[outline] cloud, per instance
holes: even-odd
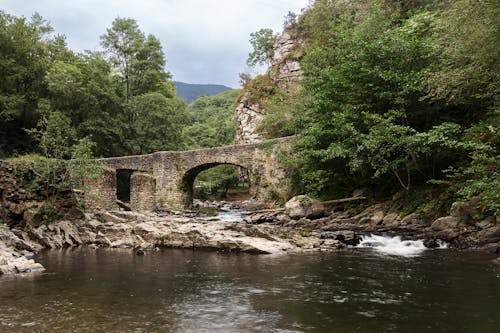
[[[298,12],[308,4],[308,0],[127,0],[0,0],[1,8],[9,14],[29,17],[36,11],[50,22],[57,32],[66,35],[69,48],[78,51],[100,49],[99,36],[103,34],[116,17],[130,17],[136,19],[141,30],[148,34],[152,34],[160,39],[167,59],[167,68],[173,75],[175,80],[196,83],[217,83],[237,87],[238,73],[245,71],[245,60],[250,51],[249,34],[261,28],[271,28],[276,31],[281,30],[283,18],[289,11]]]

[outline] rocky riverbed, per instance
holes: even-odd
[[[500,247],[500,226],[495,215],[479,220],[473,218],[475,202],[456,203],[451,207],[450,215],[429,221],[411,213],[402,219],[397,213],[386,212],[380,204],[370,206],[358,215],[350,216],[345,212],[325,212],[317,202],[311,202],[299,197],[301,204],[279,210],[249,213],[245,218],[225,220],[217,217],[202,216],[195,212],[167,212],[163,213],[116,211],[87,214],[82,218],[74,220],[63,220],[34,227],[26,224],[23,228],[0,228],[0,274],[19,273],[41,271],[43,267],[31,259],[32,254],[43,249],[83,246],[121,248],[129,248],[137,254],[142,255],[162,247],[197,249],[265,254],[307,251],[332,251],[359,244],[361,235],[372,234],[384,234],[401,236],[405,239],[423,239],[426,247],[433,248],[445,242],[451,247],[462,249],[478,249],[498,254]]]
[[[80,246],[123,248],[132,248],[139,256],[160,247],[185,248],[269,254],[313,250],[333,250],[343,247],[343,243],[333,238],[323,238],[321,233],[313,233],[300,229],[294,230],[290,228],[268,224],[256,226],[245,222],[230,222],[209,218],[188,217],[181,214],[158,214],[150,212],[135,212],[116,211],[94,214],[86,214],[85,218],[77,221],[60,221],[50,224],[24,230],[9,230],[4,227],[0,243],[0,273],[7,274],[44,270],[42,266],[25,257],[44,248],[56,248]]]

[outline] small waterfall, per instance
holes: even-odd
[[[402,240],[400,236],[391,237],[387,236],[370,235],[368,236],[362,236],[359,245],[356,247],[365,248],[372,248],[376,251],[383,254],[390,255],[398,256],[411,257],[417,256],[427,249],[424,244],[424,240]],[[441,244],[439,248],[446,248],[446,244]]]

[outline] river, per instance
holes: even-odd
[[[432,250],[417,250],[411,254],[396,255],[366,247],[355,248],[333,253],[311,253],[276,255],[256,255],[167,249],[138,256],[129,249],[98,249],[82,248],[44,251],[35,258],[48,269],[42,273],[0,277],[0,332],[261,332],[497,332],[500,325],[500,266],[494,262],[495,256],[446,249]]]

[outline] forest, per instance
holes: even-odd
[[[76,53],[67,48],[64,36],[57,34],[40,15],[35,14],[29,19],[0,12],[0,107],[0,157],[15,156],[30,153],[41,153],[48,157],[69,157],[71,147],[83,139],[93,143],[94,155],[100,157],[150,153],[159,150],[172,150],[186,148],[182,139],[182,129],[187,119],[185,102],[176,97],[170,74],[165,71],[165,56],[159,41],[155,36],[143,34],[134,19],[116,18],[110,28],[102,34],[100,41],[104,51]],[[62,154],[54,154],[52,145],[67,147]],[[40,137],[43,133],[46,140]]]
[[[244,83],[244,89],[257,96],[268,113],[258,127],[267,138],[298,135],[291,154],[284,154],[283,163],[293,177],[293,191],[324,199],[348,196],[355,189],[365,188],[379,194],[418,197],[417,204],[427,205],[437,197],[445,208],[454,200],[480,195],[484,206],[497,213],[500,207],[499,147],[500,143],[499,78],[500,2],[492,0],[466,0],[446,1],[424,0],[399,1],[393,0],[316,0],[299,15],[290,13],[285,20],[285,28],[300,42],[292,55],[299,60],[304,76],[297,88],[281,89],[270,79],[273,69]],[[0,12],[0,158],[36,153],[51,158],[66,159],[79,152],[92,152],[92,156],[103,157],[150,153],[154,151],[200,148],[234,143],[233,102],[239,92],[229,91],[214,97],[202,97],[188,106],[176,95],[171,76],[165,69],[165,55],[157,37],[143,34],[134,19],[116,18],[100,38],[103,51],[76,53],[67,48],[64,36],[57,34],[41,16],[36,14],[29,19]],[[254,49],[248,60],[250,65],[270,63],[274,36],[267,28],[251,34],[250,41]]]
[[[496,1],[459,0],[455,1],[414,0],[408,1],[370,0],[348,1],[317,0],[299,15],[291,13],[286,17],[285,28],[299,43],[290,56],[300,60],[303,76],[298,87],[284,89],[276,86],[272,79],[275,68],[271,67],[267,73],[247,82],[245,88],[258,96],[268,113],[260,125],[261,132],[269,138],[298,134],[293,152],[283,160],[294,175],[294,187],[298,193],[307,193],[324,199],[349,196],[354,189],[367,189],[376,195],[408,198],[424,208],[437,202],[446,208],[454,200],[480,195],[485,208],[497,212],[500,208],[499,146],[500,142],[499,79],[500,3]],[[249,58],[249,64],[269,63],[273,53],[271,40],[276,37],[265,28],[251,35],[254,49]]]

